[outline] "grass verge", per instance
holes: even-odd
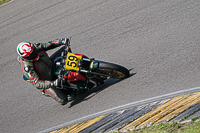
[[[12,1],[10,0],[0,0],[0,5],[1,5],[7,2]]]
[[[192,122],[182,123],[173,122],[171,123],[161,123],[157,125],[153,125],[149,127],[144,127],[140,129],[135,130],[131,132],[132,131],[128,131],[125,133],[200,133],[200,120],[196,121],[196,120],[200,118],[194,118],[190,121]],[[117,133],[121,133],[122,132],[118,132]],[[112,133],[116,133],[116,132],[114,132]]]

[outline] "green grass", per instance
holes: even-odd
[[[191,123],[194,123],[186,127],[181,130],[181,133],[200,133],[200,121],[196,122],[195,123],[193,122]]]
[[[161,123],[157,125],[153,125],[149,127],[144,127],[131,132],[129,131],[125,132],[128,133],[200,133],[200,119],[199,121],[195,121],[199,118],[194,117],[196,118],[191,119],[191,122],[181,124],[181,123],[174,122],[170,123]],[[117,132],[120,133],[122,132]]]
[[[12,1],[10,0],[0,0],[0,5],[1,5],[9,1]]]

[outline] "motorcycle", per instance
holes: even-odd
[[[120,79],[128,78],[129,74],[129,70],[126,68],[122,66],[115,64],[98,60],[96,60],[93,58],[89,58],[85,55],[82,54],[72,53],[70,46],[70,41],[69,41],[64,50],[61,54],[62,55],[58,57],[53,61],[56,65],[54,72],[54,74],[58,77],[58,81],[59,83],[58,88],[61,89],[66,90],[74,94],[78,94],[84,92],[88,90],[96,87],[105,83],[103,82],[109,78]]]

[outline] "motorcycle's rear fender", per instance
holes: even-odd
[[[93,60],[90,65],[90,70],[93,71],[97,68],[99,67],[99,61],[95,60]]]
[[[99,61],[92,59],[87,59],[83,58],[82,61],[81,65],[82,63],[82,65],[80,66],[86,70],[93,71],[97,68],[98,68],[99,64]]]

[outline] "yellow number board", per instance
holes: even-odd
[[[65,69],[68,70],[74,70],[79,71],[79,67],[78,64],[80,59],[81,61],[82,57],[83,56],[79,56],[72,53],[68,53],[67,56],[65,65]]]

